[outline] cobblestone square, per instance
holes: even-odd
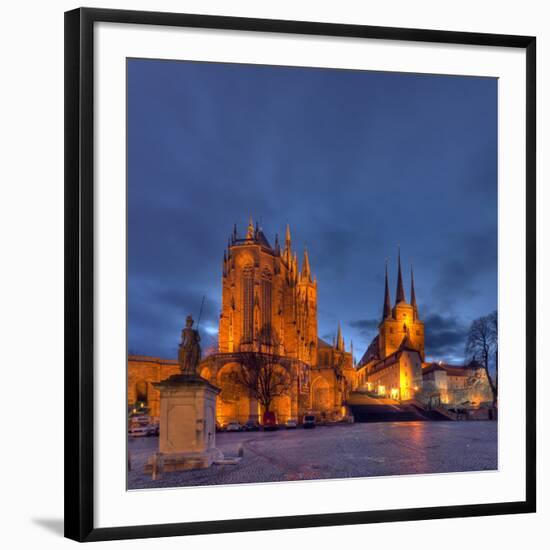
[[[228,457],[236,457],[241,444],[244,452],[242,460],[236,465],[214,465],[208,469],[168,473],[153,481],[150,475],[144,473],[144,466],[148,458],[157,450],[158,438],[129,438],[128,444],[131,458],[131,469],[128,474],[128,489],[271,482],[380,476],[494,470],[498,468],[497,422],[487,421],[465,422],[408,422],[362,423],[317,427],[311,430],[298,429],[269,432],[252,432],[218,433],[216,439],[217,447]]]

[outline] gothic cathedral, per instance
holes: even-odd
[[[333,342],[326,342],[318,336],[317,280],[313,274],[308,253],[304,251],[301,267],[292,246],[290,229],[287,225],[283,246],[276,235],[273,247],[261,229],[250,220],[245,234],[241,236],[234,227],[223,255],[221,285],[222,301],[219,322],[217,350],[204,357],[199,366],[200,375],[219,388],[216,413],[218,423],[239,422],[261,422],[266,407],[256,394],[237,380],[246,356],[259,355],[270,357],[272,369],[283,371],[287,384],[284,391],[273,396],[268,409],[276,414],[278,423],[294,420],[300,422],[304,414],[313,414],[320,420],[341,421],[349,412],[347,407],[357,401],[388,399],[394,404],[421,401],[429,406],[438,403],[448,406],[467,403],[477,406],[490,400],[487,379],[476,361],[460,366],[425,361],[424,328],[417,305],[412,268],[410,275],[410,303],[406,299],[399,253],[396,295],[393,308],[390,295],[387,264],[382,314],[376,335],[358,364],[354,365],[352,344],[347,350],[340,324]],[[177,360],[131,355],[128,362],[128,404],[146,403],[151,415],[158,416],[158,392],[151,385],[178,371]]]
[[[233,383],[231,372],[239,368],[239,355],[248,352],[271,353],[280,358],[292,378],[289,394],[274,398],[273,408],[280,423],[290,419],[298,419],[308,411],[328,419],[340,419],[343,413],[342,405],[353,386],[355,372],[351,352],[346,350],[340,327],[334,342],[330,344],[318,338],[317,311],[317,281],[313,275],[307,251],[303,252],[303,259],[300,268],[296,252],[292,248],[290,229],[287,225],[284,246],[280,244],[277,236],[272,247],[261,229],[250,220],[245,236],[240,237],[235,226],[223,255],[222,274],[222,305],[219,324],[218,353],[208,356],[201,365],[201,374],[222,389],[218,402],[217,420],[222,423],[235,418],[240,422],[260,419],[263,412],[260,405],[253,397]]]

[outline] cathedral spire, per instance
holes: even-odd
[[[289,224],[286,225],[285,244],[285,248],[289,250],[291,249],[291,237]]]
[[[391,317],[391,301],[389,285],[388,276],[388,268],[387,261],[386,259],[385,278],[385,290],[383,310],[383,314],[382,319],[385,319]]]
[[[284,252],[283,256],[288,266],[291,266],[292,262],[291,242],[290,229],[288,223],[286,226]]]
[[[405,294],[404,290],[403,283],[401,268],[400,251],[400,247],[398,250],[398,278],[396,296],[396,305],[400,302],[406,302]]]
[[[340,351],[345,351],[344,348],[344,340],[342,335],[340,321],[338,324],[338,329],[336,343],[336,349]]]
[[[248,225],[246,238],[249,239],[253,239],[254,237],[254,227],[253,223],[252,216],[250,216],[249,224]]]
[[[413,268],[411,264],[411,304],[413,308],[413,311],[414,319],[418,319],[418,310],[415,293],[414,283],[414,279]]]
[[[302,267],[301,274],[302,279],[308,282],[312,282],[311,276],[311,272],[308,255],[307,250],[305,247],[304,252]]]

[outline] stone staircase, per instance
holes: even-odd
[[[356,422],[392,422],[415,421],[443,421],[456,420],[453,414],[440,407],[436,409],[427,410],[421,402],[413,399],[405,402],[401,402],[388,398],[377,397],[371,394],[360,391],[350,393],[347,404],[354,416]]]
[[[413,408],[417,411],[419,415],[423,416],[426,420],[439,421],[443,421],[456,420],[456,415],[442,407],[428,409],[421,403],[415,400],[411,400],[401,405],[404,406],[408,406]]]

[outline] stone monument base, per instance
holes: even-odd
[[[215,424],[216,410],[216,397],[220,390],[196,374],[178,374],[153,385],[160,391],[160,428],[158,452],[151,456],[145,466],[145,472],[153,474],[154,479],[160,473],[205,468],[210,467],[215,460],[223,459],[223,454],[215,447],[216,428]]]
[[[223,459],[223,453],[219,450],[215,448],[202,452],[168,453],[169,454],[158,453],[150,457],[144,468],[144,472],[148,474],[153,474],[155,470],[159,473],[209,468],[215,462]]]

